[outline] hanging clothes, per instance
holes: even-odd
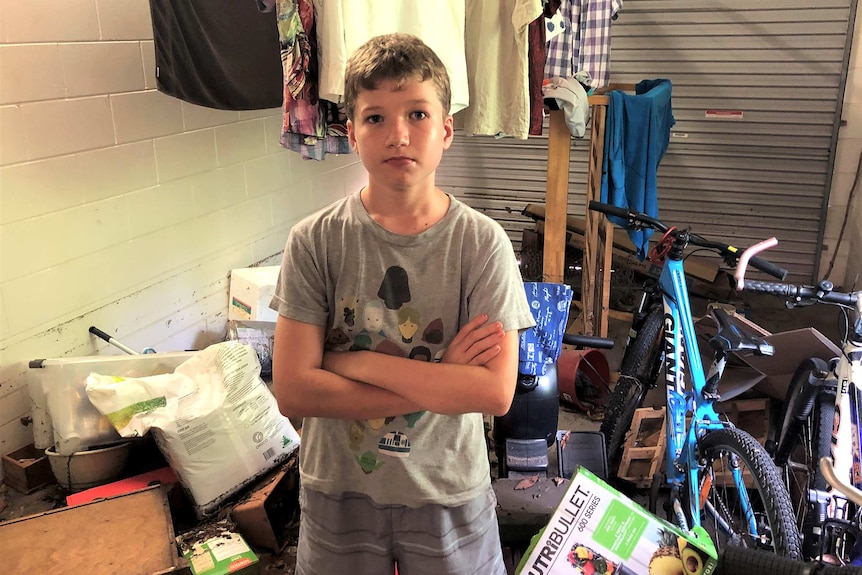
[[[552,109],[563,109],[566,124],[571,135],[577,138],[583,138],[586,132],[586,127],[590,119],[591,111],[585,86],[590,86],[590,75],[584,71],[578,71],[573,78],[554,77],[549,79],[542,89],[545,98],[545,102]]]
[[[541,15],[528,25],[528,55],[530,112],[529,135],[537,136],[542,135],[544,114],[544,99],[542,91],[542,85],[544,78],[544,67],[546,56],[545,25],[545,16]]]
[[[669,144],[671,129],[675,122],[672,112],[672,86],[669,79],[643,80],[635,86],[635,96],[615,89],[609,93],[609,103],[607,112],[600,201],[658,218],[657,185],[657,169]],[[627,233],[637,249],[637,256],[642,262],[646,257],[649,238],[653,230],[648,229],[639,231],[631,230]],[[617,225],[625,227],[626,221],[610,215],[610,220]]]
[[[469,96],[470,106],[455,115],[455,126],[472,135],[509,135],[521,139],[527,139],[530,127],[530,106],[528,40],[528,26],[542,14],[542,0],[466,0],[465,47],[467,74],[469,78]]]
[[[284,118],[280,142],[283,147],[299,153],[305,159],[323,160],[328,153],[341,154],[351,153],[346,128],[346,118],[335,103],[320,99],[318,95],[318,56],[316,26],[314,8],[311,0],[257,0],[260,8],[271,11],[275,6],[283,77],[283,98]]]
[[[245,110],[275,108],[281,105],[281,68],[276,49],[278,40],[273,15],[261,14],[252,3],[237,2],[233,0],[191,0],[180,2],[169,0],[150,0],[155,52],[157,88],[161,92],[197,105],[224,110]]]
[[[360,46],[372,37],[383,34],[398,32],[416,35],[432,48],[447,68],[450,78],[452,97],[451,113],[457,112],[469,105],[469,96],[465,52],[465,0],[416,0],[393,2],[389,0],[313,0],[320,24],[317,35],[320,59],[319,78],[319,90],[321,97],[339,103],[343,97],[344,74],[348,57]]]
[[[548,43],[545,71],[546,78],[559,77],[567,78],[572,77],[579,71],[587,71],[592,79],[591,87],[595,88],[608,85],[610,78],[611,21],[622,7],[622,0],[561,0],[560,11],[565,22],[569,23],[562,33],[552,39]]]

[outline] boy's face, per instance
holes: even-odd
[[[453,134],[453,121],[451,116],[445,113],[433,83],[410,80],[403,83],[401,90],[394,81],[382,81],[376,90],[361,91],[356,98],[353,121],[348,121],[348,134],[351,146],[359,155],[369,175],[369,182],[372,188],[381,186],[405,190],[425,185],[434,186],[434,174],[444,151],[451,145]]]

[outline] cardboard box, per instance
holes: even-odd
[[[281,469],[269,475],[245,498],[234,506],[230,513],[230,519],[236,523],[238,531],[244,535],[247,541],[254,545],[279,553],[289,541],[288,527],[298,508],[298,479],[297,458],[294,454]]]
[[[733,319],[736,324],[750,332],[757,334],[774,347],[775,353],[771,356],[758,356],[751,352],[736,352],[731,355],[719,386],[719,391],[723,400],[728,400],[750,389],[754,389],[770,397],[784,400],[792,377],[799,364],[806,358],[815,357],[828,361],[841,354],[841,350],[815,328],[804,328],[778,333],[771,333],[740,316],[733,314]],[[708,370],[711,360],[711,352],[708,341],[716,332],[715,322],[709,317],[705,316],[694,323],[705,371]]]
[[[162,488],[157,486],[140,491],[71,507],[62,508],[18,519],[0,523],[0,552],[3,573],[51,575],[85,574],[90,575],[114,575],[118,573],[136,573],[147,575],[182,572],[186,563],[177,552],[172,521],[166,496]]]
[[[184,534],[181,538],[183,556],[188,562],[192,575],[257,575],[259,571],[259,559],[240,534],[236,533],[229,522],[223,522],[207,524],[195,532]]]
[[[245,320],[275,322],[278,316],[277,312],[269,308],[269,304],[273,296],[280,266],[263,266],[257,267],[235,269],[231,271],[228,319],[241,321]]]
[[[2,456],[2,465],[5,484],[23,493],[28,494],[54,481],[54,477],[52,473],[48,459],[43,450],[36,449],[32,443],[24,447]]]
[[[776,353],[772,356],[756,356],[752,354],[737,354],[745,363],[766,376],[754,387],[771,397],[784,400],[793,375],[799,364],[806,358],[816,357],[828,362],[833,358],[841,355],[841,351],[835,344],[814,328],[804,328],[770,335],[763,338],[774,347]]]
[[[649,573],[680,573],[689,572],[709,575],[715,570],[717,553],[707,534],[698,538],[649,513],[635,503],[606,484],[582,466],[576,473],[550,521],[525,555],[516,572],[524,574],[567,575],[574,573],[612,573],[616,575],[643,575]],[[683,561],[691,568],[683,570]]]

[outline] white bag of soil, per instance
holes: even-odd
[[[226,499],[285,460],[299,445],[299,436],[288,419],[279,412],[275,399],[260,377],[260,366],[256,352],[248,345],[233,340],[209,346],[178,366],[174,373],[138,378],[126,378],[93,373],[87,378],[86,392],[93,405],[108,418],[122,437],[140,437],[152,428],[157,444],[193,500],[198,518],[214,513]]]

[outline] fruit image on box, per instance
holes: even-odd
[[[546,527],[537,536],[515,572],[524,575],[710,575],[715,569],[717,555],[714,546],[705,531],[698,527],[697,534],[685,533],[675,526],[649,513],[581,466],[574,476],[565,494]]]

